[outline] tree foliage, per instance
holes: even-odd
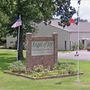
[[[6,24],[7,24],[6,27],[10,29],[11,25],[15,22],[18,16],[17,14],[19,13],[22,17],[23,25],[23,29],[30,30],[30,21],[33,21],[38,23],[42,21],[46,21],[47,22],[49,20],[51,20],[53,15],[61,16],[60,19],[60,23],[63,23],[64,25],[68,25],[69,21],[68,23],[69,20],[75,12],[75,9],[71,6],[70,5],[70,1],[72,0],[1,0],[2,3],[0,3],[0,10],[3,14],[4,12],[5,18],[6,20],[8,17],[8,22],[6,22],[2,23],[0,20],[0,23],[5,25]]]
[[[33,28],[30,24],[30,20],[31,21],[38,23],[42,22],[43,21],[47,22],[51,20],[53,15],[57,15],[58,17],[60,14],[60,22],[59,24],[64,27],[67,26],[69,26],[70,25],[69,20],[75,12],[75,9],[71,6],[70,5],[70,1],[72,0],[0,0],[0,13],[1,11],[0,17],[2,17],[2,20],[0,20],[0,25],[2,26],[1,28],[0,26],[1,30],[6,30],[7,35],[8,34],[16,32],[15,30],[11,29],[11,25],[15,22],[19,15],[19,14],[21,15],[23,24],[20,31],[21,32],[20,37],[20,42],[21,40],[20,46],[21,44],[21,51],[22,49],[22,45],[23,39],[22,41],[23,37],[23,33],[30,31],[31,32]],[[1,15],[2,14],[4,15]]]

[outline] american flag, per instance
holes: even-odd
[[[22,24],[22,23],[21,19],[17,19],[17,20],[11,27],[11,28],[15,28],[21,26]]]

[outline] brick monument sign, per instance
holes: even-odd
[[[58,36],[57,33],[54,32],[52,35],[52,37],[38,37],[32,36],[32,34],[31,33],[27,33],[26,36],[26,60],[27,64],[26,62],[27,70],[30,70],[33,66],[38,65],[42,65],[46,67],[49,67],[47,66],[52,67],[57,61],[57,47],[58,43],[57,45]]]

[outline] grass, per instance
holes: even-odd
[[[89,69],[90,65],[90,62],[88,61],[80,61],[80,69],[83,73],[84,71],[84,75],[80,76],[80,82],[78,83],[76,82],[77,78],[75,75],[75,77],[61,78],[54,79],[42,80],[32,80],[24,78],[11,75],[10,75],[3,73],[3,70],[7,69],[7,67],[8,67],[10,63],[14,62],[16,59],[16,52],[17,51],[13,50],[0,49],[0,90],[90,90],[90,67]],[[77,63],[77,61],[73,60],[66,60],[62,59],[59,61],[64,62],[72,62]]]

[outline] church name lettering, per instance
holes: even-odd
[[[32,54],[33,56],[42,55],[52,55],[52,53],[53,55],[54,45],[53,41],[32,41]]]

